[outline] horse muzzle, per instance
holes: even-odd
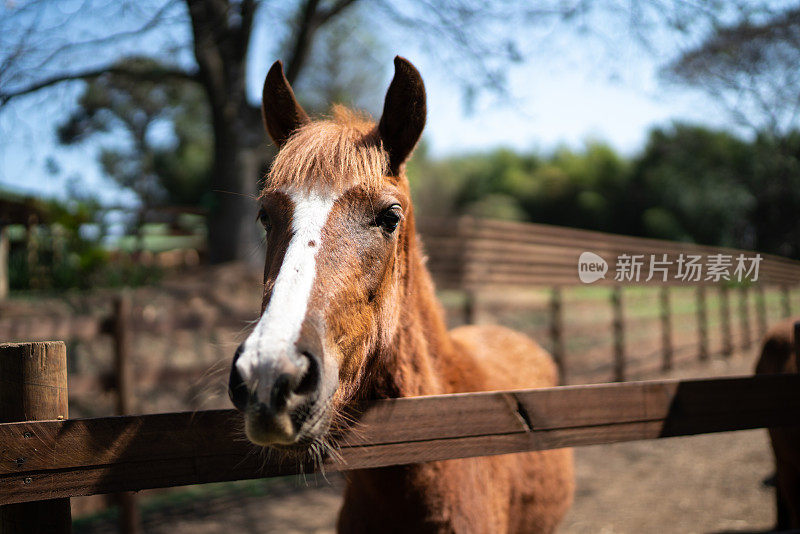
[[[300,447],[316,438],[318,432],[327,430],[326,412],[329,396],[322,394],[321,363],[318,357],[307,352],[303,352],[287,356],[273,357],[266,361],[260,361],[257,355],[242,363],[241,358],[245,352],[244,343],[237,350],[232,364],[229,382],[229,395],[234,405],[244,416],[246,434],[249,440],[260,446]]]

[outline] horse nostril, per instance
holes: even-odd
[[[271,390],[269,407],[275,412],[279,412],[285,408],[292,394],[299,396],[306,396],[316,390],[319,382],[319,365],[315,357],[305,352],[301,354],[305,358],[306,362],[301,376],[284,373],[278,376]]]
[[[236,366],[236,362],[242,353],[244,344],[241,344],[237,349],[233,360],[229,380],[229,384],[228,393],[231,400],[234,405],[238,410],[243,411],[246,409],[249,398],[249,393],[245,384]]]
[[[305,372],[300,381],[294,390],[295,394],[300,395],[306,395],[316,390],[319,383],[320,374],[319,363],[316,357],[307,352],[303,352],[302,355],[308,360]]]
[[[284,373],[279,375],[272,388],[270,395],[270,406],[274,412],[279,412],[286,406],[289,394],[291,393],[291,375]]]

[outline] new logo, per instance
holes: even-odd
[[[608,270],[608,264],[602,257],[592,252],[582,252],[579,258],[578,265],[578,275],[581,282],[588,284],[604,278]]]

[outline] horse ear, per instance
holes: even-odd
[[[310,121],[308,116],[297,101],[291,87],[284,74],[282,63],[279,59],[272,65],[265,79],[262,95],[262,116],[265,127],[277,147],[281,148],[292,134],[302,126]]]
[[[389,171],[395,176],[399,175],[401,166],[408,158],[420,137],[425,125],[426,117],[426,98],[423,80],[416,68],[409,61],[397,55],[394,60],[395,74],[387,92],[382,116],[378,128],[383,144],[389,155]]]

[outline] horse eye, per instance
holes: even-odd
[[[271,229],[271,222],[269,217],[266,211],[262,207],[258,213],[258,219],[267,232]]]
[[[376,218],[375,223],[378,226],[388,233],[394,232],[399,224],[402,218],[400,210],[401,209],[400,205],[395,204],[381,212]]]

